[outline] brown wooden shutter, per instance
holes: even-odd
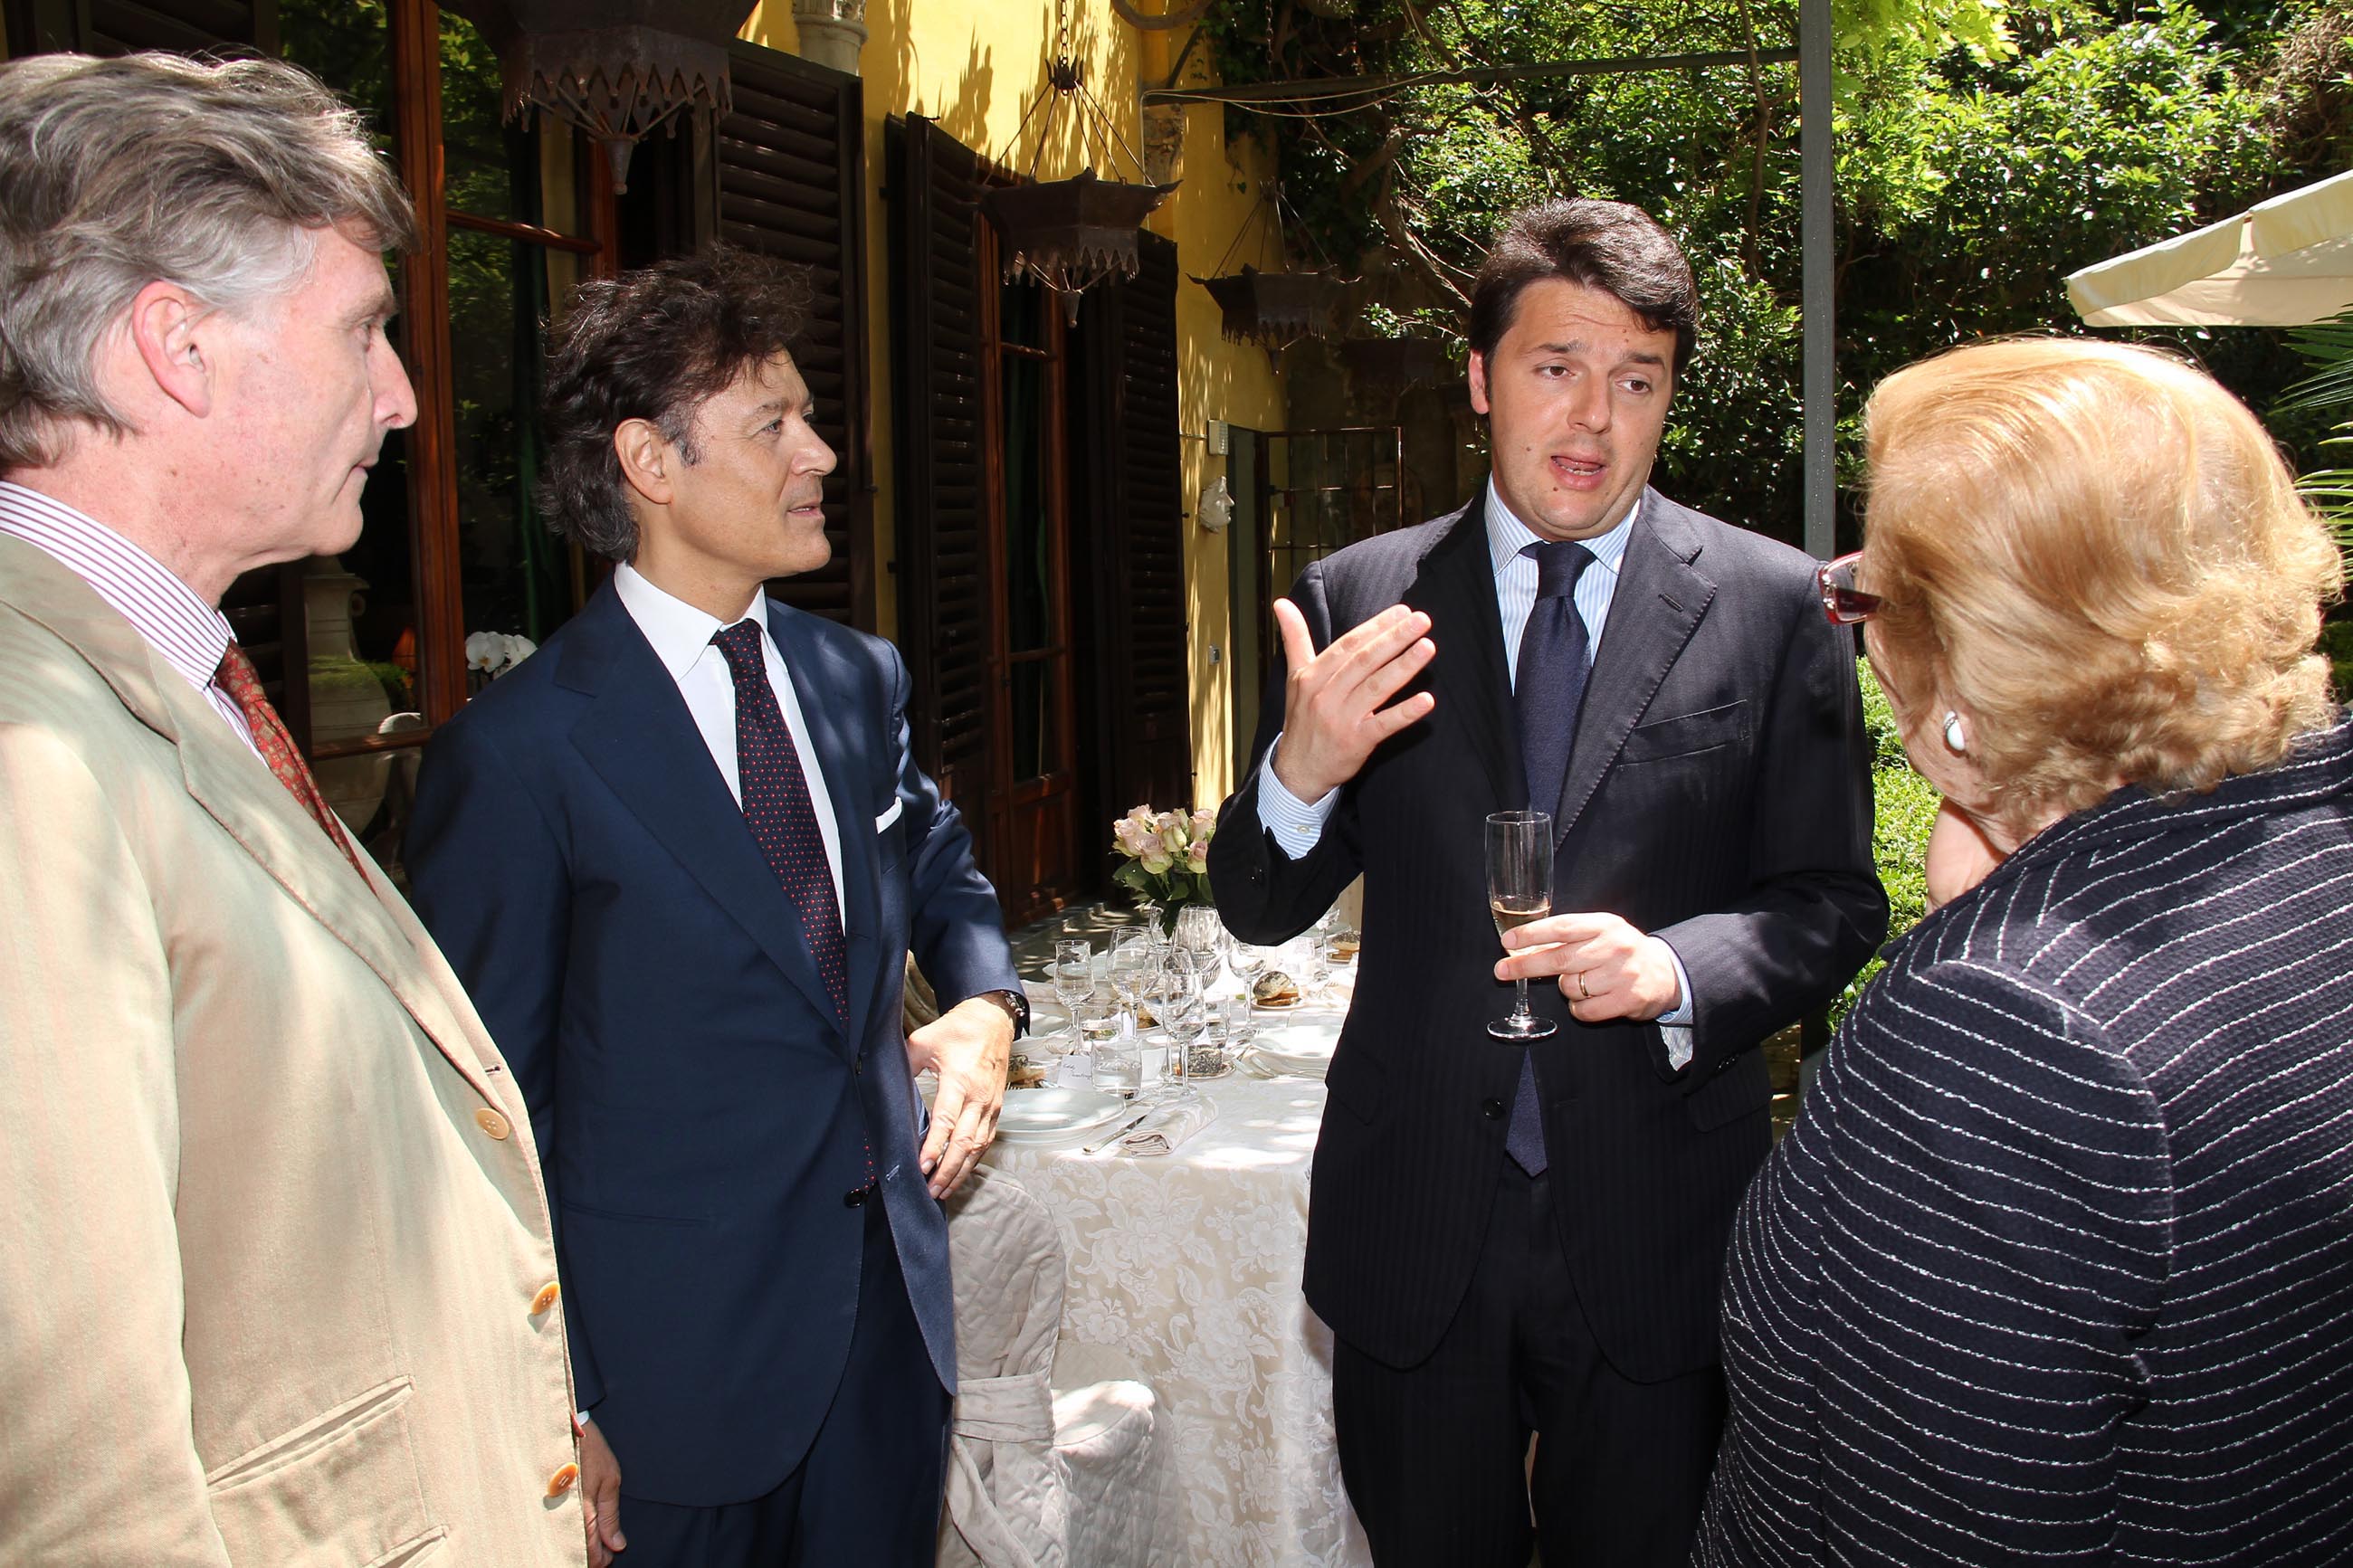
[[[17,54],[68,50],[109,57],[148,49],[187,51],[277,52],[277,0],[20,0],[10,14],[10,43]]]
[[[769,584],[777,599],[818,615],[871,629],[876,625],[871,552],[872,489],[867,357],[862,89],[860,79],[765,47],[739,42],[730,47],[733,110],[717,126],[718,235],[729,244],[807,267],[815,291],[810,323],[794,356],[816,402],[816,428],[839,455],[839,464],[825,484],[825,513],[834,555],[823,569]]]
[[[1091,517],[1085,518],[1099,669],[1090,708],[1096,716],[1105,819],[1145,802],[1159,809],[1216,803],[1192,801],[1188,656],[1176,324],[1176,246],[1149,232],[1140,236],[1141,270],[1134,279],[1088,290],[1082,324],[1087,395],[1085,433]]]
[[[917,760],[957,803],[985,858],[989,837],[988,669],[993,607],[983,594],[984,484],[979,279],[976,248],[977,200],[982,178],[980,157],[920,116],[890,125],[894,319],[895,502],[901,602],[900,638],[914,683],[910,715]]]

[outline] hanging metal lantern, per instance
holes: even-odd
[[[1047,89],[1029,105],[997,164],[1010,169],[1010,154],[1035,121],[1040,121],[1027,176],[1022,183],[995,185],[983,193],[978,204],[999,236],[1003,279],[1008,282],[1027,274],[1060,299],[1066,321],[1075,325],[1084,289],[1133,277],[1140,270],[1139,230],[1145,219],[1177,186],[1150,182],[1142,160],[1084,84],[1082,69],[1071,54],[1068,8],[1058,0],[1057,56],[1049,69]],[[1099,178],[1092,163],[1071,179],[1038,181],[1037,167],[1066,103],[1075,120],[1082,149],[1098,150],[1108,168],[1116,151],[1145,180],[1141,184]]]
[[[1075,324],[1083,290],[1100,282],[1134,277],[1140,268],[1138,233],[1145,219],[1176,186],[1136,184],[1100,179],[1090,167],[1070,179],[995,186],[981,195],[979,205],[999,234],[1003,279],[1009,283],[1026,273],[1060,298],[1067,320]]]
[[[1272,353],[1305,337],[1330,337],[1336,333],[1350,286],[1333,268],[1306,272],[1263,272],[1246,263],[1236,275],[1197,279],[1220,306],[1223,334],[1229,341],[1256,342]]]
[[[596,138],[607,152],[616,190],[625,190],[629,156],[637,142],[691,107],[724,115],[732,109],[727,48],[756,5],[756,0],[444,0],[445,6],[474,23],[501,56],[505,114],[512,120],[537,108]]]

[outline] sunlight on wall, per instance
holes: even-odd
[[[1042,109],[1023,127],[1024,117],[1044,90],[1063,26],[1088,87],[1130,149],[1142,153],[1140,84],[1166,78],[1184,33],[1141,33],[1119,20],[1106,0],[1068,0],[1060,15],[1051,0],[869,0],[861,71],[865,82],[870,340],[877,577],[881,630],[892,636],[897,624],[892,373],[893,321],[889,283],[884,129],[888,117],[923,113],[965,145],[1045,178],[1067,177],[1087,162],[1073,106],[1065,104],[1041,148]],[[1227,542],[1194,522],[1200,487],[1224,468],[1225,459],[1206,455],[1206,426],[1214,418],[1261,430],[1283,427],[1284,388],[1262,349],[1223,341],[1217,307],[1193,277],[1209,275],[1261,196],[1267,153],[1254,139],[1227,148],[1219,109],[1187,110],[1178,189],[1153,217],[1150,227],[1179,244],[1177,313],[1196,805],[1214,806],[1232,786]],[[788,0],[762,0],[740,36],[781,51],[797,53],[798,37]],[[1226,264],[1281,267],[1262,225]],[[1157,0],[1138,0],[1146,12],[1163,8]],[[1119,153],[1120,175],[1137,177]]]

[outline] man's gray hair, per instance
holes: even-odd
[[[74,425],[121,437],[131,427],[98,385],[96,352],[141,289],[157,279],[175,283],[212,308],[242,317],[300,286],[313,262],[320,236],[331,226],[375,248],[410,250],[417,243],[414,214],[393,168],[373,150],[360,117],[312,76],[287,63],[259,58],[211,63],[150,52],[105,61],[73,54],[43,54],[0,65],[0,470],[54,462]]]

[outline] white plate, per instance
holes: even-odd
[[[1255,1032],[1250,1047],[1264,1065],[1285,1074],[1323,1077],[1336,1049],[1343,1015],[1329,1009],[1308,1009],[1294,1013],[1261,1010],[1253,1014]]]
[[[1008,1090],[997,1127],[997,1139],[1015,1142],[1056,1141],[1083,1133],[1110,1122],[1123,1111],[1133,1112],[1134,1101],[1104,1090],[1060,1087],[1049,1089]]]

